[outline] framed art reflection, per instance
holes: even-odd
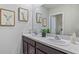
[[[44,18],[42,20],[42,26],[46,27],[47,25],[47,20],[48,19]]]
[[[36,21],[37,23],[41,23],[42,19],[41,15],[43,14],[39,13],[36,13]]]

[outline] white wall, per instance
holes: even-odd
[[[35,4],[31,7],[34,7],[32,8],[33,12],[33,30],[39,32],[40,32],[40,31],[42,28],[42,24],[38,23],[36,23],[36,13],[41,13],[42,14],[42,18],[47,18],[47,22],[48,20],[49,15],[47,14],[49,14],[47,9],[41,6],[41,4]],[[45,27],[46,28],[49,26]]]
[[[1,5],[0,4],[0,8],[9,9],[10,10],[14,10],[16,12],[15,17],[16,15],[15,20],[16,22],[14,27],[4,27],[0,26],[0,53],[21,53],[22,51],[22,47],[21,49],[22,45],[21,46],[22,42],[22,39],[21,39],[23,31],[25,32],[30,29],[32,28],[32,5],[29,4],[25,5],[15,5],[9,4],[11,5],[5,4]],[[29,9],[29,22],[22,22],[18,21],[18,7],[22,7],[28,9]]]
[[[79,5],[70,5],[66,4],[68,5],[62,5],[61,7],[53,8],[55,9],[50,9],[49,14],[51,15],[57,13],[63,13],[64,14],[63,25],[63,33],[65,34],[69,34],[74,32],[78,32],[79,30],[79,25],[78,27],[79,23]]]

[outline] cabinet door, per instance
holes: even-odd
[[[56,49],[52,48],[49,47],[40,43],[36,43],[36,48],[40,49],[40,50],[45,52],[47,54],[65,54],[65,53]]]
[[[25,42],[23,42],[23,53],[26,54],[27,54],[27,43]]]
[[[23,41],[27,42],[27,43],[32,45],[35,46],[35,41],[34,41],[31,39],[27,37],[23,36],[22,39],[23,37]]]
[[[28,44],[28,54],[35,54],[35,47],[31,46],[33,45]]]
[[[45,54],[45,53],[38,49],[36,49],[36,54]]]

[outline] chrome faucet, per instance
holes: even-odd
[[[62,40],[59,38],[60,37],[56,35],[55,38],[57,40]]]

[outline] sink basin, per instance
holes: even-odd
[[[68,45],[68,41],[64,39],[62,39],[58,40],[53,37],[50,37],[46,39],[48,40],[48,41],[54,44],[61,45]]]

